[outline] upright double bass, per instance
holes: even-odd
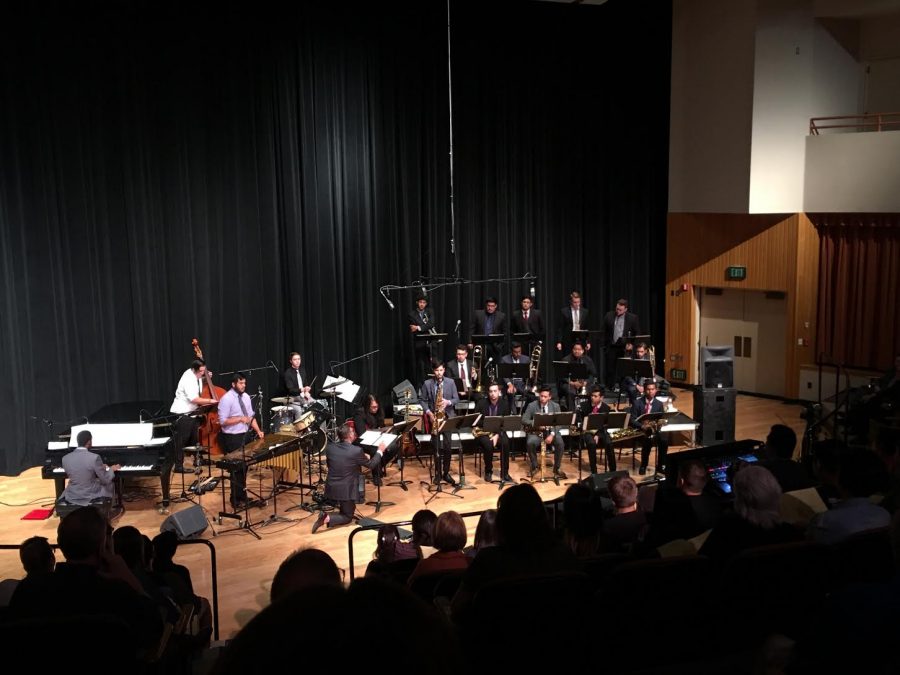
[[[199,429],[200,444],[209,447],[211,455],[220,455],[224,453],[219,443],[218,435],[221,428],[216,407],[212,407],[205,415],[205,420]],[[217,401],[227,392],[224,388],[215,386],[212,381],[212,374],[207,366],[205,377],[202,393],[203,397]],[[192,343],[196,357],[205,360],[197,338],[193,338]]]

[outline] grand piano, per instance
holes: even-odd
[[[142,416],[152,420],[155,407],[141,402],[130,404],[112,404],[88,417],[96,421],[75,426],[59,440],[49,441],[42,469],[42,479],[54,479],[57,500],[65,487],[66,474],[62,466],[62,457],[72,451],[77,445],[77,434],[84,429],[92,432],[92,451],[99,454],[106,465],[120,464],[121,468],[117,474],[117,478],[155,476],[160,478],[162,509],[168,508],[170,496],[170,479],[174,458],[173,438],[162,434],[168,430],[168,424],[139,421],[109,421],[116,418],[131,417],[141,420]]]

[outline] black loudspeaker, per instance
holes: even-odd
[[[207,529],[208,525],[205,515],[202,509],[199,505],[193,505],[188,508],[172,514],[164,520],[160,528],[160,532],[171,531],[175,531],[179,540],[194,538],[198,536]]]
[[[693,418],[700,424],[697,440],[699,444],[704,446],[722,443],[735,442],[735,412],[736,390],[732,388],[720,388],[718,389],[699,389],[694,391],[694,399]]]
[[[702,380],[700,384],[705,388],[730,388],[734,386],[733,368],[734,348],[730,345],[702,345],[700,349],[700,359]]]
[[[625,470],[592,474],[582,480],[582,484],[586,485],[594,492],[598,492],[608,496],[607,484],[612,478],[620,476],[628,476],[629,472]]]

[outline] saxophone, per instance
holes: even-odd
[[[532,393],[536,393],[539,385],[539,375],[540,363],[542,352],[542,345],[541,341],[538,341],[533,348],[530,357],[528,380],[530,384],[530,389]]]
[[[443,407],[443,382],[442,380],[438,382],[436,392],[435,399],[434,422],[435,427],[444,420],[446,416]]]

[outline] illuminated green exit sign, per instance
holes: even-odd
[[[735,281],[746,280],[746,267],[742,266],[730,266],[726,268],[726,280]]]

